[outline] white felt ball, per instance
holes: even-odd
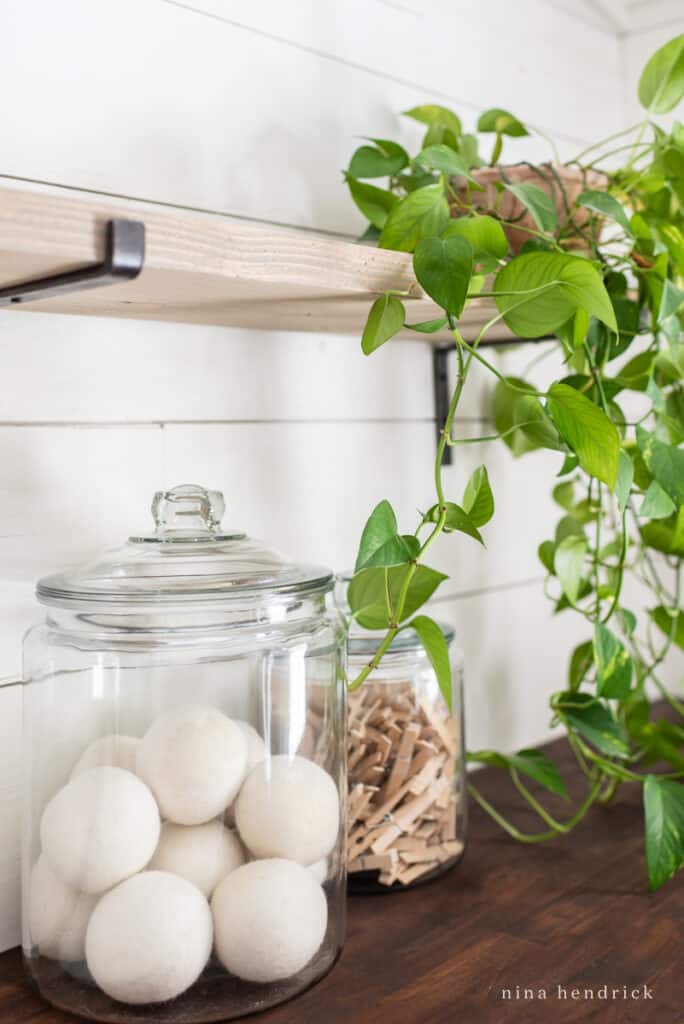
[[[235,719],[234,724],[238,726],[247,740],[247,773],[259,763],[265,759],[266,755],[266,749],[264,741],[256,729],[250,723]]]
[[[122,768],[134,773],[136,769],[136,760],[139,738],[129,736],[112,734],[104,736],[96,740],[87,747],[72,770],[70,778],[73,778],[90,768],[107,765]]]
[[[227,970],[243,980],[265,983],[290,977],[304,968],[316,953],[322,942],[327,928],[327,904],[323,890],[307,869],[289,860],[267,859],[254,861],[239,868],[227,876],[216,889],[211,903],[214,920],[216,953]]]
[[[165,1002],[181,994],[197,980],[210,956],[213,936],[212,919],[208,903],[196,887],[186,880],[167,872],[149,871],[130,878],[103,896],[92,914],[86,937],[86,957],[88,967],[97,985],[111,998],[130,1004]]]
[[[244,721],[235,719],[234,722],[241,730],[247,741],[247,764],[246,773],[266,758],[266,747],[263,739],[254,727],[250,724]],[[234,803],[227,808],[225,815],[225,823],[232,829],[235,825]]]
[[[326,879],[328,871],[328,867],[327,858],[322,858],[308,866],[309,871],[319,884],[322,884]]]
[[[244,778],[247,762],[247,740],[239,727],[218,710],[209,706],[175,707],[159,716],[142,739],[138,752],[137,771],[152,789],[164,818],[183,825],[201,824],[221,815],[234,798]]]
[[[158,808],[148,787],[132,773],[118,767],[104,766],[85,771],[63,787],[46,806],[40,825],[40,834],[43,851],[52,868],[62,880],[76,889],[89,893],[100,893],[144,868],[154,852],[159,838],[160,824]]]
[[[28,924],[31,941],[45,957],[67,961],[78,961],[84,959],[86,929],[98,897],[78,892],[67,885],[53,872],[45,856],[41,854],[31,873],[28,894]]]
[[[185,826],[167,822],[163,824],[159,844],[148,867],[176,874],[195,884],[208,899],[217,884],[229,873],[245,862],[244,850],[237,836],[217,820],[195,826]]]
[[[338,835],[340,810],[337,789],[330,775],[313,762],[300,756],[276,755],[258,764],[246,778],[235,805],[235,816],[240,836],[253,855],[258,858],[279,857],[290,859],[305,865],[311,864],[328,854],[335,844]]]

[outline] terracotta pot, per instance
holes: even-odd
[[[515,226],[507,225],[503,226],[513,254],[517,254],[526,240],[536,237],[527,230],[538,231],[535,221],[524,205],[508,190],[498,193],[496,183],[530,183],[542,189],[554,199],[559,227],[556,237],[563,231],[564,237],[561,244],[569,250],[587,250],[591,247],[581,232],[589,225],[590,213],[584,206],[576,210],[569,225],[568,209],[585,189],[604,189],[608,178],[602,173],[546,163],[536,167],[523,164],[479,168],[472,171],[473,178],[483,187],[483,191],[475,190],[461,179],[454,179],[454,185],[460,198],[480,211],[494,213],[503,220],[516,222]],[[451,207],[451,216],[456,217],[467,213],[454,201]]]

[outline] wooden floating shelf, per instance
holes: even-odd
[[[146,202],[118,199],[50,187],[0,186],[0,287],[78,269],[103,259],[106,223],[115,217],[142,220],[146,230],[145,268],[135,280],[11,306],[17,310],[201,324],[265,330],[348,334],[360,337],[371,301],[386,290],[409,291],[405,303],[411,323],[437,318],[440,310],[424,295],[413,277],[411,256],[305,231],[289,230],[212,213],[202,213]],[[495,311],[490,299],[472,300],[459,323],[464,337],[471,341]],[[401,337],[438,343],[451,339],[448,331],[428,336],[405,330]],[[488,335],[489,342],[513,340],[505,325],[499,324]]]

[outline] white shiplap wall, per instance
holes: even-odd
[[[466,0],[280,0],[191,0],[123,0],[111,5],[82,0],[4,0],[0,36],[0,93],[12,100],[0,107],[0,174],[213,210],[354,236],[362,224],[340,184],[340,173],[359,135],[398,135],[414,145],[419,129],[398,119],[397,111],[430,100],[454,105],[472,127],[481,108],[502,104],[553,137],[565,157],[622,125],[621,46],[602,18],[588,16],[586,4],[493,0],[476,12]],[[225,490],[231,521],[295,555],[341,568],[349,566],[364,518],[375,501],[388,496],[409,526],[417,504],[430,500],[434,433],[430,351],[420,341],[395,344],[366,360],[355,339],[258,332],[7,313],[0,313],[0,681],[0,949],[17,941],[16,859],[20,633],[37,615],[31,592],[36,576],[79,560],[145,526],[151,493],[160,486],[192,480]],[[545,693],[558,687],[576,626],[551,616],[541,592],[535,549],[549,528],[548,453],[514,463],[503,448],[466,445],[447,474],[448,486],[458,495],[471,469],[486,458],[499,506],[484,553],[467,539],[449,539],[439,552],[452,574],[436,611],[457,626],[467,658],[469,739],[472,745],[515,747],[546,736]],[[484,380],[477,379],[464,403],[458,429],[472,437],[488,431]],[[537,351],[526,348],[497,357],[510,371],[521,371]],[[508,152],[537,158],[547,154],[544,142],[521,140]]]

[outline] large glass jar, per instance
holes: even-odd
[[[438,877],[458,862],[464,851],[467,827],[462,689],[463,659],[450,626],[440,624],[449,648],[452,680],[451,712],[441,691],[435,673],[416,633],[409,629],[399,632],[381,662],[358,689],[349,694],[348,745],[348,833],[347,848],[348,888],[354,892],[396,892]],[[348,642],[348,673],[352,680],[376,653],[379,635],[353,626]]]
[[[189,485],[154,496],[155,534],[136,537],[95,564],[40,580],[37,597],[47,608],[46,622],[30,631],[25,642],[25,801],[23,859],[23,943],[27,970],[43,996],[57,1006],[96,1021],[172,1023],[228,1020],[274,1005],[305,989],[334,965],[344,934],[345,691],[341,669],[342,648],[337,616],[328,608],[332,577],[327,570],[289,564],[240,532],[221,529],[222,495]]]

